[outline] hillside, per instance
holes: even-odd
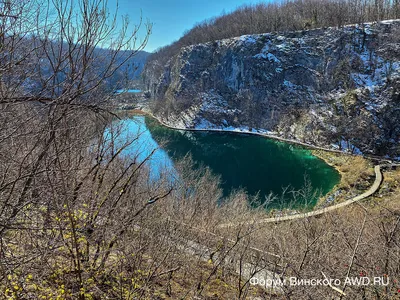
[[[400,129],[397,125],[400,119],[400,49],[399,44],[400,20],[392,20],[375,23],[367,23],[362,26],[351,25],[340,28],[315,29],[289,32],[248,35],[188,46],[184,47],[164,65],[160,74],[160,62],[153,59],[146,66],[144,77],[153,112],[167,124],[183,128],[243,128],[247,130],[267,131],[275,135],[317,145],[379,155],[400,156],[399,141]]]
[[[261,34],[269,32],[285,32],[329,27],[333,26],[340,27],[350,24],[359,24],[384,20],[400,18],[400,1],[367,0],[363,1],[353,0],[342,1],[332,0],[290,0],[288,1],[280,1],[262,2],[255,4],[245,4],[228,13],[224,12],[218,16],[203,21],[196,24],[189,30],[185,31],[181,38],[171,44],[157,50],[149,59],[161,62],[161,66],[178,53],[182,47],[251,34]]]
[[[131,51],[121,51],[121,55],[116,63],[118,64],[122,64],[121,68],[109,79],[108,85],[113,88],[116,87],[117,89],[121,88],[125,88],[129,87],[129,80],[138,80],[142,73],[147,60],[151,53],[144,51],[140,51],[131,58],[124,62],[131,53]],[[98,49],[99,56],[107,56],[107,49]]]
[[[117,53],[114,50],[97,47],[91,50],[92,54],[91,67],[87,72],[92,74],[90,76],[99,78],[104,76],[105,66],[111,65],[116,70],[105,76],[102,87],[108,92],[118,89],[129,87],[131,81],[139,78],[143,70],[150,53],[142,50],[138,51],[132,51],[122,50]],[[45,49],[34,54],[30,52],[33,67],[29,67],[35,69],[29,71],[33,74],[28,77],[22,82],[20,82],[24,94],[37,94],[43,92],[45,93],[46,87],[44,78],[50,78],[55,73],[60,84],[68,78],[67,74],[73,72],[72,69],[81,67],[81,53],[77,52],[72,54],[73,65],[66,64],[65,61],[57,61],[59,53],[58,51],[65,52],[68,47],[65,43],[54,42],[48,42]],[[30,39],[26,39],[23,43],[27,45],[31,43],[35,44],[35,41],[31,41]],[[16,77],[15,81],[22,81],[21,77]],[[58,63],[60,68],[53,69]],[[39,70],[36,74],[35,70]]]
[[[390,21],[366,25],[269,34],[255,34],[184,46],[165,61],[153,56],[144,73],[148,91],[141,93],[116,93],[116,82],[129,89],[134,69],[122,63],[145,48],[152,26],[144,23],[146,35],[142,40],[138,35],[141,22],[130,31],[128,16],[120,20],[118,10],[109,12],[106,0],[48,1],[0,1],[0,299],[61,299],[65,300],[140,299],[239,299],[398,299],[400,294],[400,196],[400,164],[330,151],[303,151],[304,163],[318,156],[341,173],[341,181],[318,204],[318,210],[308,214],[308,208],[289,210],[282,196],[279,207],[267,210],[274,196],[271,192],[264,200],[239,188],[225,197],[221,185],[223,178],[188,155],[169,168],[158,159],[160,151],[167,153],[164,139],[159,139],[131,116],[138,111],[114,111],[117,106],[133,104],[145,105],[167,124],[182,127],[257,130],[304,140],[311,143],[343,146],[343,141],[352,143],[362,151],[398,155],[399,69],[399,21]],[[292,194],[307,203],[315,194],[307,177],[307,163],[299,173],[292,172],[296,164],[279,174],[257,159],[245,165],[257,164],[266,169],[267,173],[254,172],[262,184],[274,177],[303,176],[304,186]],[[202,148],[190,132],[183,138],[191,140],[188,146],[202,152],[210,152],[214,159],[228,166],[244,162],[236,154],[224,161],[218,153],[223,144],[236,151],[242,143],[248,143],[243,155],[255,157],[251,152],[260,146],[241,140],[239,144],[211,143]],[[279,169],[290,156],[272,156]],[[389,3],[377,0],[372,15]],[[233,175],[250,176],[248,171],[227,170]],[[298,3],[315,4],[321,0],[292,0]],[[157,165],[157,176],[153,176],[151,162]],[[162,14],[169,3],[159,3]],[[317,177],[327,182],[326,171]],[[286,145],[290,155],[295,150],[291,145]],[[270,151],[261,149],[261,155],[270,155]],[[288,187],[282,186],[283,192],[292,193]],[[283,153],[281,143],[275,152]],[[112,81],[118,74],[123,80]],[[180,6],[173,9],[182,14]],[[270,142],[260,137],[257,141]]]

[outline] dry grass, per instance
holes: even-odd
[[[332,166],[336,168],[341,175],[341,180],[339,184],[338,183],[338,188],[347,189],[358,187],[363,188],[362,184],[371,179],[374,175],[373,165],[372,162],[365,158],[360,156],[355,156],[343,154],[333,153],[328,152],[319,150],[314,150],[312,153],[322,159]]]
[[[322,159],[327,163],[332,166],[340,173],[341,177],[340,183],[336,185],[332,191],[320,199],[317,206],[323,204],[328,197],[340,189],[340,194],[335,198],[335,202],[338,203],[363,192],[368,189],[374,180],[375,175],[372,162],[363,157],[329,152],[320,150],[313,150],[312,154]]]

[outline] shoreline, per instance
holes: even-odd
[[[139,109],[131,109],[124,112],[145,115],[147,115],[158,121],[162,125],[168,128],[176,130],[191,131],[214,132],[220,132],[237,133],[249,135],[255,135],[280,141],[295,145],[298,145],[307,148],[311,150],[319,150],[339,154],[356,157],[362,157],[371,160],[380,162],[393,163],[393,161],[389,158],[382,157],[365,154],[358,154],[340,150],[328,148],[307,143],[297,140],[280,137],[276,135],[270,134],[263,132],[256,132],[245,130],[237,129],[233,130],[229,129],[211,128],[187,128],[177,127],[170,125],[166,123],[156,116],[150,112]]]
[[[367,198],[371,196],[379,189],[383,179],[383,176],[381,170],[381,165],[376,165],[374,168],[375,175],[375,179],[372,185],[367,190],[362,193],[343,202],[331,205],[327,207],[318,208],[309,212],[299,213],[291,215],[287,215],[283,216],[273,217],[262,219],[257,221],[233,224],[234,223],[226,223],[217,226],[220,228],[227,228],[235,226],[244,224],[253,226],[256,225],[268,223],[275,223],[286,221],[296,220],[301,219],[317,216],[342,208]]]
[[[314,206],[313,210],[317,210],[321,208],[327,207],[337,204],[344,202],[348,198],[350,190],[348,186],[349,182],[355,185],[356,181],[349,179],[355,177],[358,179],[363,177],[362,174],[352,168],[352,166],[359,164],[361,159],[361,163],[365,164],[362,169],[367,173],[368,171],[373,172],[374,165],[369,164],[373,164],[371,160],[367,158],[362,156],[358,156],[342,155],[335,153],[330,153],[325,151],[319,150],[311,150],[312,154],[322,160],[327,164],[335,169],[340,175],[340,181],[325,195],[320,197]],[[345,161],[345,164],[342,162]],[[339,192],[339,194],[335,193]]]
[[[145,114],[151,117],[156,120],[162,125],[168,128],[176,130],[192,131],[213,132],[218,132],[239,133],[249,135],[255,135],[276,140],[292,144],[297,145],[316,150],[320,150],[349,155],[358,156],[357,154],[346,152],[339,150],[331,149],[310,144],[295,140],[285,138],[270,134],[261,132],[255,132],[246,130],[242,130],[238,129],[237,130],[213,128],[209,128],[205,129],[201,128],[184,128],[172,126],[164,122],[149,112],[141,111]]]
[[[227,130],[215,128],[202,129],[196,128],[184,128],[172,126],[164,122],[150,112],[138,109],[134,109],[130,110],[122,111],[128,114],[135,114],[146,115],[154,119],[162,126],[175,130],[190,131],[213,132],[219,132],[236,133],[250,135],[254,135],[295,145],[303,147],[311,152],[312,155],[322,160],[337,171],[340,175],[340,179],[338,183],[334,185],[330,191],[318,199],[310,211],[315,211],[325,204],[329,205],[326,207],[332,206],[336,199],[333,199],[332,203],[325,203],[327,198],[333,195],[338,189],[338,188],[344,184],[344,179],[347,179],[346,175],[337,163],[333,162],[327,157],[318,153],[318,151],[322,151],[326,153],[331,153],[336,156],[341,155],[350,158],[361,158],[368,162],[372,162],[372,160],[391,162],[390,160],[378,157],[371,157],[363,155],[317,146],[294,140],[280,137],[266,133],[258,132],[253,132],[239,129],[235,130]],[[298,209],[289,209],[285,208],[278,211],[280,211],[287,215]]]
[[[312,155],[320,159],[333,168],[339,173],[340,179],[338,183],[333,186],[331,190],[317,200],[311,210],[315,209],[321,204],[321,200],[326,198],[336,191],[336,187],[342,183],[343,173],[336,165],[331,162],[327,160],[327,158],[320,155],[317,155],[316,151],[328,151],[337,155],[344,155],[352,157],[356,157],[361,155],[353,154],[337,150],[320,147],[308,144],[293,140],[283,138],[272,135],[265,133],[255,132],[236,130],[226,130],[213,128],[209,129],[184,128],[176,127],[167,124],[154,115],[150,112],[137,109],[132,110],[128,110],[124,111],[128,114],[146,115],[152,118],[157,121],[160,125],[170,129],[176,130],[189,131],[214,132],[218,132],[235,133],[249,135],[254,135],[291,144],[303,147],[311,152]],[[280,211],[293,211],[298,209],[287,209],[285,208]]]

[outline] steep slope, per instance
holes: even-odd
[[[377,23],[351,26],[274,34],[249,35],[185,47],[164,66],[153,59],[145,68],[144,77],[153,112],[166,123],[179,127],[194,128],[220,128],[245,127],[249,130],[266,130],[283,137],[291,138],[318,145],[344,148],[382,155],[399,156],[400,120],[400,19]]]
[[[105,67],[111,65],[113,68],[120,67],[104,79],[103,84],[104,89],[109,92],[117,89],[129,87],[129,82],[133,80],[137,80],[141,75],[148,57],[151,53],[144,51],[139,51],[132,56],[133,51],[121,50],[116,56],[112,50],[100,48],[95,48],[93,51],[93,58],[86,74],[90,73],[91,78],[101,76],[106,72]],[[44,78],[51,78],[56,72],[56,78],[60,85],[68,78],[67,74],[71,72],[71,64],[68,64],[65,59],[59,57],[60,52],[65,54],[70,46],[54,42],[47,44],[48,49],[46,54],[40,51],[29,53],[29,60],[32,62],[29,70],[23,70],[29,74],[24,80],[18,75],[11,75],[9,80],[15,82],[22,80],[23,94],[28,95],[33,93],[52,94],[46,88]],[[76,68],[83,68],[81,54],[77,49],[72,50],[72,61]],[[33,43],[33,41],[26,39],[25,44]],[[16,55],[23,55],[21,52]]]
[[[139,52],[122,65],[120,69],[108,80],[108,86],[115,88],[126,88],[126,81],[138,79],[143,71],[146,61],[150,53],[145,51],[137,51]],[[117,60],[115,64],[121,64],[131,55],[131,51],[121,51],[120,55]],[[108,56],[107,51],[103,49],[97,49],[99,56]]]

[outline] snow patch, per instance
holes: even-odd
[[[202,118],[195,126],[195,129],[210,129],[215,128],[215,125],[207,120]]]
[[[240,41],[246,44],[253,44],[257,42],[257,41],[254,37],[253,35],[244,35],[239,37],[239,41]]]
[[[287,88],[291,90],[293,90],[297,89],[297,85],[296,85],[291,82],[287,80],[284,80],[284,81],[283,85]]]
[[[393,79],[394,78],[400,76],[400,62],[397,61],[395,62],[388,61],[379,56],[375,53],[368,50],[364,50],[359,56],[363,63],[363,67],[365,71],[361,73],[352,73],[351,76],[352,79],[358,88],[366,87],[369,91],[373,93],[376,89],[384,86],[389,78]]]
[[[359,155],[363,155],[362,151],[351,143],[350,141],[344,140],[343,139],[340,141],[339,148],[340,149],[343,151]]]
[[[253,56],[254,58],[263,59],[268,59],[268,61],[273,62],[280,64],[281,62],[276,56],[271,53],[261,53],[257,54]]]
[[[267,56],[268,60],[271,61],[275,62],[276,63],[281,63],[281,62],[276,56],[271,53],[268,53]]]

